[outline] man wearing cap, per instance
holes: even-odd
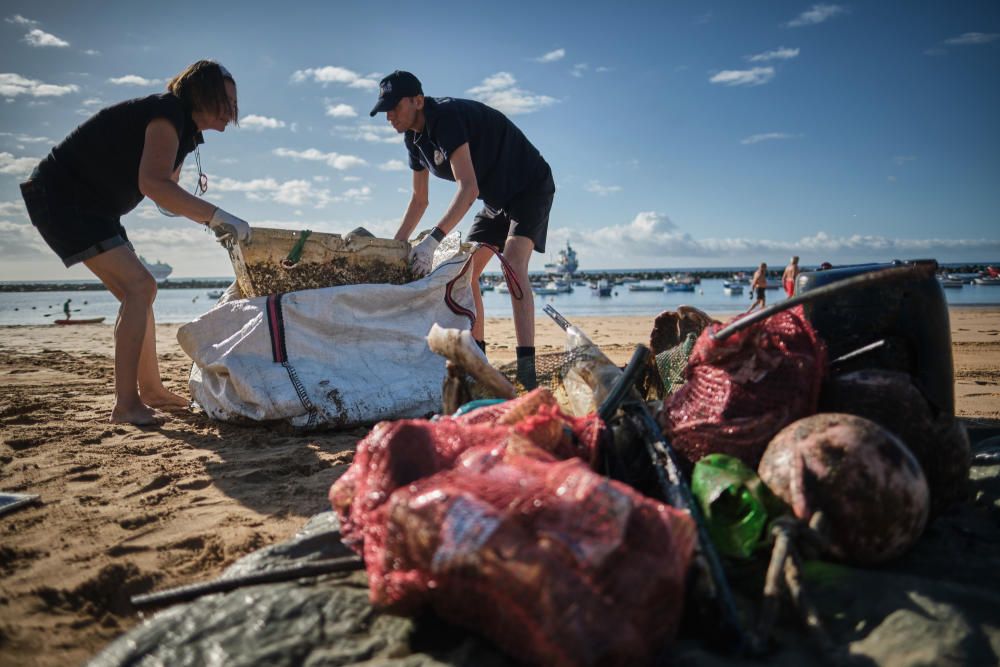
[[[525,388],[535,387],[534,354],[534,307],[527,270],[532,251],[544,253],[549,214],[555,190],[550,167],[520,130],[502,113],[477,101],[444,97],[424,97],[420,81],[411,73],[397,70],[380,81],[379,100],[369,115],[384,112],[395,130],[403,134],[413,178],[412,196],[395,239],[408,241],[428,206],[429,174],[455,182],[458,189],[450,205],[431,232],[411,250],[411,263],[416,274],[429,272],[433,254],[440,240],[457,226],[477,198],[483,200],[484,208],[478,212],[466,239],[499,247],[513,268],[515,277],[523,287],[523,298],[511,297],[517,342],[518,376]],[[472,282],[477,318],[471,333],[485,352],[483,305],[478,279],[491,258],[491,252],[483,247],[474,254]]]

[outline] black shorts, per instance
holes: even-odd
[[[756,296],[757,300],[765,300],[765,296],[766,292],[765,288],[757,288],[756,291]]]
[[[548,222],[555,191],[553,179],[550,172],[547,179],[536,188],[515,197],[500,210],[487,205],[476,215],[468,236],[468,241],[495,245],[502,251],[509,236],[521,236],[531,239],[534,243],[534,250],[543,254],[545,250]]]
[[[74,196],[69,188],[52,186],[46,179],[39,176],[36,169],[29,180],[19,185],[31,221],[48,245],[62,260],[64,265],[68,267],[120,246],[127,245],[132,248],[120,219],[86,212],[80,209]]]

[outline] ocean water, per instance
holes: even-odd
[[[722,279],[704,279],[694,292],[631,292],[626,285],[613,287],[613,296],[605,298],[597,297],[589,287],[575,287],[572,293],[534,297],[539,323],[549,319],[541,311],[544,304],[551,304],[568,319],[579,316],[655,316],[664,310],[673,309],[680,305],[690,305],[711,313],[730,313],[743,311],[752,303],[747,289],[743,294],[730,296],[723,291]],[[105,323],[113,323],[119,304],[110,293],[105,291],[56,291],[52,292],[0,292],[0,325],[44,325],[63,317],[62,305],[67,299],[71,299],[75,318],[106,317]],[[161,288],[154,304],[154,316],[159,323],[182,323],[190,321],[211,309],[216,301],[208,296],[209,288],[167,289]],[[948,305],[963,306],[1000,306],[1000,286],[965,285],[961,289],[944,289]],[[507,317],[511,315],[510,296],[493,291],[484,293],[484,304],[487,317]],[[767,291],[768,304],[786,298],[782,289]],[[657,280],[644,284],[660,284]]]

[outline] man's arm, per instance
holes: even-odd
[[[471,158],[469,144],[466,142],[453,151],[449,161],[458,189],[449,207],[436,226],[447,234],[457,225],[468,211],[479,195],[479,188]]]
[[[419,171],[412,171],[413,177],[411,198],[402,222],[393,239],[403,241],[407,241],[422,217],[429,203],[429,172],[426,168]]]

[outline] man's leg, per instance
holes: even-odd
[[[485,320],[483,300],[479,280],[481,275],[493,255],[492,251],[486,248],[479,248],[473,256],[472,275],[472,285],[476,314],[476,321],[472,328],[472,334],[474,339],[481,344],[485,341]]]
[[[160,419],[152,409],[141,402],[137,389],[139,360],[147,325],[147,312],[154,300],[157,288],[155,281],[128,245],[122,245],[83,262],[119,299],[121,304],[115,327],[115,404],[109,421],[145,425],[160,423]]]
[[[524,298],[517,300],[511,293],[511,299],[517,343],[518,347],[534,347],[535,331],[535,315],[532,290],[528,276],[528,267],[534,247],[534,243],[530,238],[519,236],[510,236],[507,240],[504,250],[504,256],[512,266],[515,275],[522,288]]]
[[[516,300],[514,293],[510,294],[517,344],[516,352],[517,358],[517,379],[525,390],[533,390],[537,385],[535,362],[535,328],[533,294],[528,276],[528,266],[534,247],[533,239],[520,236],[512,236],[507,239],[503,255],[510,263],[515,276],[522,287],[523,297]]]

